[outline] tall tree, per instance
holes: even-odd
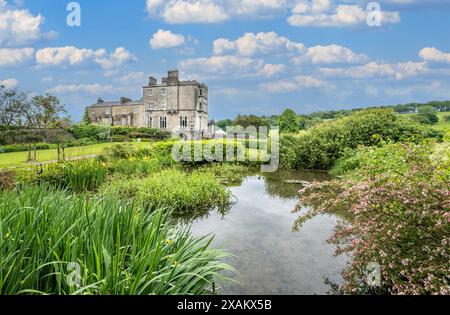
[[[3,86],[0,86],[0,126],[16,127],[20,127],[27,123],[27,121],[30,116],[30,104],[28,100],[28,95],[24,92],[17,89],[8,89]]]
[[[47,95],[33,97],[31,101],[34,114],[34,121],[33,125],[42,128],[49,128],[56,127],[63,117],[59,116],[67,113],[64,106],[60,104],[59,98],[49,94],[45,94]]]
[[[92,120],[90,115],[88,109],[85,109],[82,119],[82,124],[87,125],[88,125],[92,124]]]
[[[286,109],[282,114],[279,119],[279,123],[280,131],[282,132],[295,133],[299,131],[300,130],[300,126],[297,120],[297,115],[294,111],[290,109]]]

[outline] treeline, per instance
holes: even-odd
[[[263,116],[249,115],[239,115],[234,119],[227,119],[218,121],[217,126],[225,130],[227,126],[232,126],[237,125],[245,127],[252,126],[270,126],[279,125],[281,130],[283,127],[283,121],[292,120],[293,114],[295,115],[298,127],[294,129],[303,130],[308,129],[324,120],[334,119],[348,116],[358,111],[369,109],[390,109],[400,114],[417,114],[435,112],[450,112],[450,100],[448,101],[433,101],[426,103],[414,103],[385,106],[374,106],[366,108],[357,108],[345,110],[336,110],[313,112],[315,113],[298,115],[294,112],[290,110],[285,111],[282,115]],[[433,117],[429,120],[422,120],[423,123],[433,123]]]

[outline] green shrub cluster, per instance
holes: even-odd
[[[83,138],[87,138],[99,141],[107,141],[111,139],[118,142],[126,141],[130,139],[143,138],[158,140],[166,139],[170,137],[170,133],[166,131],[158,130],[160,129],[147,128],[125,127],[118,126],[110,127],[112,126],[91,125],[79,124],[69,128],[69,132],[77,139]]]
[[[400,142],[403,141],[412,141],[416,142],[426,138],[431,138],[442,139],[442,133],[427,127],[419,125],[409,120],[402,117],[398,117],[393,111],[385,110],[370,110],[358,112],[350,116],[317,125],[297,137],[290,135],[282,135],[280,141],[280,159],[282,167],[286,168],[303,169],[315,169],[326,170],[330,169],[337,160],[345,154],[346,150],[351,149],[356,149],[359,145],[368,146],[375,146],[384,141]]]

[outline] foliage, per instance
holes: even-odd
[[[191,237],[189,230],[174,226],[169,221],[167,212],[163,211],[148,212],[142,211],[133,204],[118,202],[114,196],[106,196],[100,199],[69,195],[65,192],[43,187],[27,187],[20,191],[9,193],[0,193],[0,294],[5,295],[30,294],[83,295],[188,295],[212,294],[212,284],[221,279],[219,272],[232,268],[219,261],[228,255],[221,250],[209,249],[210,238]]]
[[[280,159],[282,167],[286,168],[305,169],[317,169],[326,170],[331,168],[335,162],[349,149],[356,149],[359,145],[370,146],[378,145],[386,141],[419,141],[420,139],[434,137],[438,139],[442,138],[441,132],[419,125],[407,119],[400,117],[391,111],[387,110],[370,110],[358,112],[347,117],[328,122],[324,122],[313,127],[297,137],[287,135],[281,136],[280,143]]]
[[[106,141],[112,138],[116,140],[126,141],[130,138],[144,138],[160,140],[166,139],[170,137],[170,133],[169,132],[151,128],[122,127],[120,126],[107,126],[92,124],[78,124],[69,128],[69,130],[73,135],[76,139],[83,138],[87,138],[94,139],[98,141]]]
[[[47,183],[59,187],[67,188],[74,191],[80,192],[93,190],[98,188],[107,180],[108,170],[105,164],[92,160],[82,160],[75,162],[60,164],[49,165],[41,172],[37,178],[37,183]]]
[[[439,122],[439,117],[438,119],[437,112],[430,106],[424,106],[419,109],[419,114],[416,115],[412,117],[415,121],[416,121],[423,124],[427,124],[431,125],[436,124]]]
[[[0,125],[10,127],[44,128],[50,128],[61,127],[62,125],[67,123],[67,118],[61,117],[61,115],[66,114],[65,106],[60,104],[60,102],[58,98],[49,94],[43,95],[37,95],[31,98],[31,100],[27,92],[16,89],[7,89],[3,86],[0,86]]]
[[[132,200],[144,205],[147,210],[152,211],[156,209],[164,208],[173,209],[175,215],[180,216],[187,214],[202,215],[213,208],[218,207],[224,210],[228,208],[230,196],[230,192],[220,184],[213,174],[204,172],[190,174],[177,170],[172,169],[153,174],[146,178],[141,179],[123,180],[118,180],[104,186],[101,190],[101,194],[111,194],[125,200]]]
[[[85,125],[89,125],[92,124],[92,120],[90,114],[89,115],[89,110],[86,108],[83,114],[82,121],[81,123]]]
[[[150,174],[155,173],[161,170],[161,165],[158,159],[151,159],[147,157],[137,158],[132,157],[127,159],[118,160],[112,163],[109,168],[112,173],[116,173],[121,174],[127,176],[145,176]]]
[[[450,259],[450,219],[449,186],[450,167],[449,150],[446,158],[433,158],[435,145],[391,144],[379,149],[365,149],[359,154],[359,168],[349,173],[342,179],[308,185],[301,192],[301,201],[296,211],[306,206],[311,208],[306,214],[302,214],[296,223],[296,230],[308,219],[318,214],[348,209],[355,218],[350,222],[341,222],[337,227],[330,241],[337,246],[337,254],[346,253],[351,256],[351,262],[343,272],[345,282],[340,288],[343,293],[353,294],[378,293],[401,294],[449,294],[448,263]],[[381,268],[381,287],[371,288],[368,282],[368,266],[373,263],[378,263]]]
[[[297,120],[297,115],[294,111],[290,109],[286,109],[282,114],[279,119],[279,124],[280,132],[292,133],[296,133],[301,129]]]
[[[14,188],[16,184],[16,173],[13,171],[0,171],[0,191],[5,190],[9,190]]]

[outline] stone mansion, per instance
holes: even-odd
[[[161,79],[161,83],[158,83],[156,78],[150,76],[148,85],[143,87],[143,98],[138,101],[132,101],[128,99],[121,99],[121,101],[104,102],[100,100],[95,104],[87,107],[87,110],[92,122],[100,124],[109,124],[113,126],[123,126],[146,127],[156,128],[173,132],[178,134],[184,138],[204,138],[209,137],[212,127],[208,119],[208,88],[205,84],[194,81],[180,81],[178,70],[168,71],[168,76]]]

